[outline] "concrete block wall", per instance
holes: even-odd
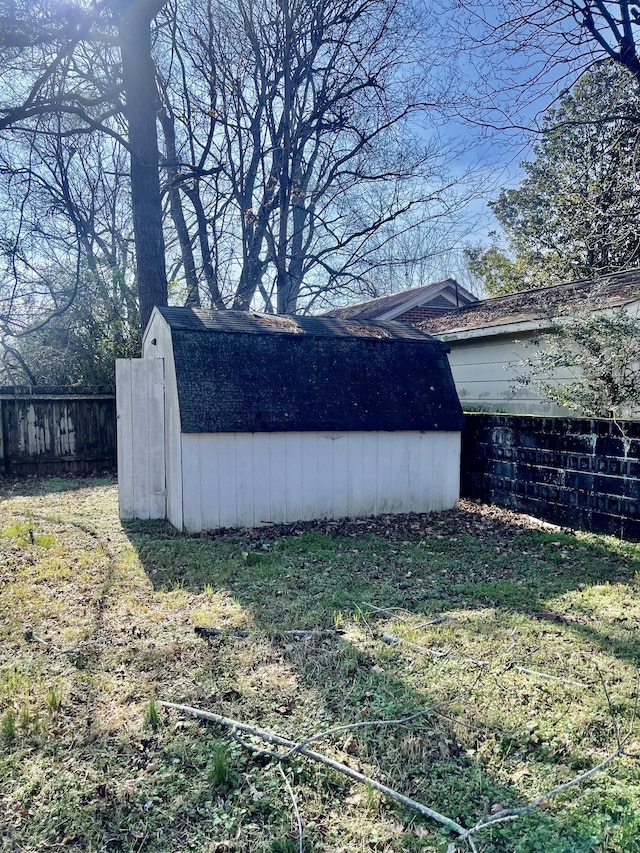
[[[640,541],[640,421],[628,421],[617,424],[609,420],[548,417],[498,415],[470,413],[466,415],[466,426],[463,435],[461,482],[461,496],[494,504],[526,513],[563,526],[599,533],[613,534],[633,541]]]

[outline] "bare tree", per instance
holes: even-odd
[[[141,320],[144,328],[155,305],[166,305],[168,300],[163,223],[158,166],[158,140],[156,120],[160,105],[155,78],[155,67],[151,54],[151,22],[165,4],[167,0],[108,0],[116,26],[122,62],[122,82],[125,95],[125,112],[128,130],[128,142],[131,160],[131,193],[137,264],[137,275]]]
[[[623,67],[640,82],[640,57],[638,49],[640,22],[637,3],[631,0],[552,0],[541,4],[532,0],[498,0],[489,7],[478,0],[455,0],[456,11],[450,19],[458,34],[458,49],[467,52],[476,75],[476,85],[471,88],[465,114],[490,127],[532,129],[528,116],[534,106],[541,113],[587,69],[596,62],[607,59]]]
[[[455,153],[430,135],[448,95],[446,68],[435,63],[426,38],[438,38],[403,0],[320,0],[102,0],[94,3],[15,0],[0,6],[0,32],[4,62],[0,72],[0,137],[3,204],[10,224],[0,248],[8,273],[1,296],[5,330],[18,335],[67,310],[77,298],[84,274],[106,281],[105,270],[118,271],[124,305],[129,298],[131,230],[142,327],[155,304],[167,304],[167,268],[186,283],[186,303],[292,312],[324,304],[336,290],[362,288],[372,270],[396,268],[399,245],[412,245],[411,235],[458,209],[446,168]],[[76,269],[75,276],[51,274],[59,266]],[[157,122],[162,126],[163,152],[159,153]],[[418,250],[421,260],[428,254],[423,241]],[[117,202],[107,203],[117,183]]]
[[[453,197],[443,168],[451,152],[441,145],[416,141],[416,126],[444,104],[448,88],[433,65],[427,74],[420,61],[424,53],[427,28],[397,0],[363,0],[355,5],[345,0],[235,0],[229,3],[194,0],[168,7],[165,14],[175,22],[165,60],[158,63],[164,77],[162,88],[174,126],[179,165],[169,182],[179,181],[192,225],[211,302],[248,310],[258,298],[268,310],[292,313],[332,290],[352,286],[383,261],[383,248],[398,236],[451,209]]]
[[[13,132],[9,140],[0,140],[0,207],[5,228],[0,255],[0,338],[5,355],[5,381],[18,382],[21,375],[29,381],[41,381],[53,371],[51,352],[45,358],[38,347],[46,337],[62,351],[69,348],[62,342],[72,334],[72,329],[83,327],[81,335],[87,364],[80,372],[88,376],[93,349],[96,362],[106,360],[110,351],[122,354],[139,339],[139,312],[134,278],[133,249],[127,153],[100,135],[91,134],[65,139],[64,134]],[[69,368],[66,382],[80,381]],[[104,383],[109,382],[109,371],[103,371]],[[49,116],[44,127],[51,129]],[[24,360],[28,351],[30,368]]]
[[[161,200],[159,187],[156,118],[159,105],[151,49],[151,23],[166,0],[106,0],[87,6],[79,2],[60,5],[49,0],[33,3],[17,0],[4,5],[0,26],[4,57],[0,83],[5,100],[0,111],[0,132],[13,133],[27,129],[35,133],[70,136],[101,132],[113,138],[130,152],[130,180],[137,266],[137,280],[142,324],[146,323],[155,304],[167,304],[167,293]],[[126,116],[126,129],[120,125],[116,117],[122,113]],[[56,119],[52,124],[45,121],[52,117]]]

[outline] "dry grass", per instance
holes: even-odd
[[[290,793],[275,762],[255,759],[226,733],[161,709],[161,699],[200,706],[299,739],[340,724],[401,717],[421,709],[433,709],[405,726],[360,728],[327,737],[315,746],[468,825],[499,804],[521,804],[593,765],[616,747],[616,733],[633,727],[640,609],[637,578],[640,547],[604,538],[568,535],[517,516],[478,506],[436,516],[297,526],[200,538],[180,537],[165,523],[120,525],[114,483],[50,481],[6,488],[0,506],[0,823],[3,850],[242,851],[299,851],[298,832]],[[306,851],[444,851],[452,837],[344,778],[297,757],[285,768],[304,826]],[[640,775],[634,761],[622,760],[605,774],[534,815],[478,840],[480,850],[558,853],[593,850],[631,853],[640,849]],[[341,634],[294,640],[287,629],[337,627]],[[193,629],[202,625],[223,628],[225,633],[206,642]]]

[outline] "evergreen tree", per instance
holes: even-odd
[[[534,147],[534,159],[521,164],[526,176],[516,189],[503,189],[491,207],[505,235],[508,248],[505,252],[496,245],[484,251],[474,247],[467,250],[469,269],[482,279],[489,294],[496,295],[576,279],[593,277],[640,265],[640,241],[637,225],[640,214],[640,168],[638,150],[640,135],[640,84],[623,68],[611,62],[604,62],[583,76],[544,117],[542,140]]]

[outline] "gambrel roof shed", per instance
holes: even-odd
[[[119,424],[123,432],[127,422],[134,437],[142,430],[150,447],[157,438],[149,423],[162,424],[166,489],[164,513],[175,526],[193,532],[224,527],[244,527],[277,522],[451,508],[458,500],[460,432],[464,421],[448,363],[446,346],[420,330],[398,323],[179,308],[155,308],[143,338],[143,359],[119,363],[118,376]],[[143,381],[155,390],[162,374],[162,409],[142,406],[142,421],[137,428],[125,410],[139,406],[137,370],[156,379]],[[124,517],[145,517],[132,505],[120,507]],[[122,438],[121,470],[127,469],[127,440]],[[148,515],[158,517],[162,510],[159,500]],[[135,494],[135,484],[129,491],[122,473],[123,494]],[[138,461],[131,441],[131,466]]]
[[[312,431],[321,430],[460,430],[462,414],[448,366],[446,345],[422,332],[394,322],[342,321],[325,317],[286,316],[230,311],[211,312],[198,309],[158,308],[157,313],[170,329],[182,431],[188,433]],[[148,334],[145,339],[145,354],[152,352]]]

